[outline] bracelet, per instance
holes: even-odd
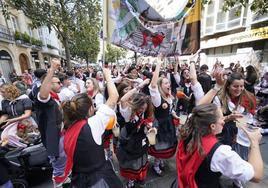
[[[213,87],[213,91],[214,90],[218,92],[221,90],[221,86],[217,85],[219,84],[214,84],[216,85]]]

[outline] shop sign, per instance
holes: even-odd
[[[256,29],[246,31],[229,35],[217,38],[206,40],[208,41],[201,41],[201,49],[203,49],[217,47],[235,44],[249,42],[259,40],[268,39],[268,26],[266,27],[264,27]]]

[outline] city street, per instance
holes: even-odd
[[[171,183],[175,179],[176,175],[176,170],[175,159],[173,159],[166,162],[165,176],[163,177],[158,177],[154,174],[153,173],[151,169],[151,165],[150,168],[149,173],[146,182],[146,187],[149,188],[166,188],[170,187]],[[253,183],[249,183],[245,186],[248,188],[267,188],[268,186],[268,149],[267,151],[268,143],[268,136],[264,136],[261,143],[261,147],[262,155],[264,162],[264,168],[265,174],[263,179],[260,184]],[[51,182],[49,173],[40,173],[31,178],[30,187],[35,188],[52,188],[52,182]],[[151,163],[152,165],[152,160]]]

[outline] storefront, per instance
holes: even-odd
[[[232,62],[236,63],[238,60],[244,66],[250,63],[252,64],[261,63],[268,63],[268,26],[264,27],[228,35],[226,36],[215,38],[201,41],[201,48],[204,53],[202,56],[202,61],[208,63],[206,64],[213,65],[217,59],[223,63],[226,67]]]

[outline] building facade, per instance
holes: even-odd
[[[0,71],[8,81],[11,72],[16,71],[17,74],[20,75],[26,70],[30,69],[34,70],[37,68],[44,68],[48,62],[51,56],[64,57],[64,51],[62,45],[53,29],[50,33],[47,27],[43,27],[36,29],[31,29],[31,20],[27,17],[26,17],[22,11],[10,8],[9,10],[10,14],[10,19],[6,19],[3,15],[0,6]]]
[[[251,11],[249,6],[245,7],[238,3],[227,12],[222,10],[224,0],[211,0],[210,4],[206,5],[202,12],[201,35],[201,41],[202,57],[202,61],[212,66],[217,61],[222,62],[226,67],[232,62],[237,63],[238,61],[243,65],[253,64],[257,66],[267,65],[268,61],[268,14],[259,15]]]

